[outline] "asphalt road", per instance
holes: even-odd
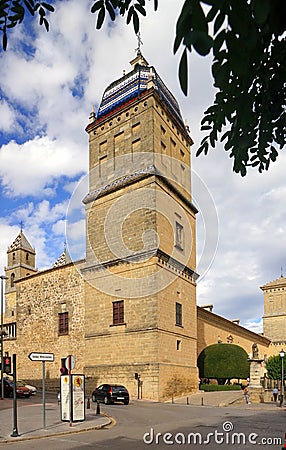
[[[169,447],[177,449],[197,448],[220,449],[253,449],[258,446],[264,449],[284,449],[284,437],[286,429],[286,410],[278,408],[272,411],[250,408],[244,404],[237,407],[225,407],[195,406],[179,404],[167,404],[133,401],[128,406],[118,405],[101,406],[101,410],[114,418],[115,422],[106,429],[32,440],[2,444],[6,449],[65,450],[98,449],[107,450],[139,450],[151,448],[167,449]]]

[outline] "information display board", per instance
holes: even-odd
[[[77,375],[73,374],[72,377],[72,407],[73,405],[72,415],[73,421],[81,421],[85,420],[85,382],[84,375]]]
[[[85,421],[85,376],[81,374],[72,374],[70,375],[61,375],[61,420],[64,421],[69,421],[73,422],[78,421]]]

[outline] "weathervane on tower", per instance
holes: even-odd
[[[137,54],[137,56],[140,56],[141,54],[141,45],[143,45],[143,42],[141,38],[140,32],[139,32],[135,35],[137,36],[138,46],[135,50]]]

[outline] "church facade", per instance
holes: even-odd
[[[179,382],[182,393],[196,391],[198,387],[197,357],[207,345],[219,342],[227,342],[241,345],[249,354],[254,342],[258,344],[261,355],[269,354],[270,339],[247,330],[238,324],[217,316],[208,308],[198,308],[196,298],[196,218],[197,210],[192,202],[190,171],[191,167],[190,149],[192,140],[182,118],[177,101],[152,66],[151,67],[140,53],[131,62],[131,71],[107,87],[96,115],[92,110],[86,130],[89,136],[89,190],[83,200],[86,210],[86,258],[72,262],[66,249],[51,269],[37,271],[35,263],[35,252],[22,230],[7,251],[5,326],[8,332],[5,342],[5,351],[17,354],[18,375],[27,380],[41,380],[41,367],[39,363],[31,362],[27,356],[32,352],[54,353],[54,363],[46,363],[48,385],[58,387],[60,371],[67,355],[72,354],[76,362],[75,373],[84,373],[91,391],[98,384],[104,382],[125,384],[133,398],[137,396],[138,383],[135,374],[140,376],[142,398],[161,400],[171,396],[174,381]]]

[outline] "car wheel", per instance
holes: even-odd
[[[129,400],[125,400],[127,401],[124,401],[124,405],[128,405],[129,404]]]
[[[92,401],[95,402],[96,402],[96,397],[93,393],[92,395]]]
[[[104,404],[107,405],[110,403],[110,402],[108,398],[109,397],[104,397]]]

